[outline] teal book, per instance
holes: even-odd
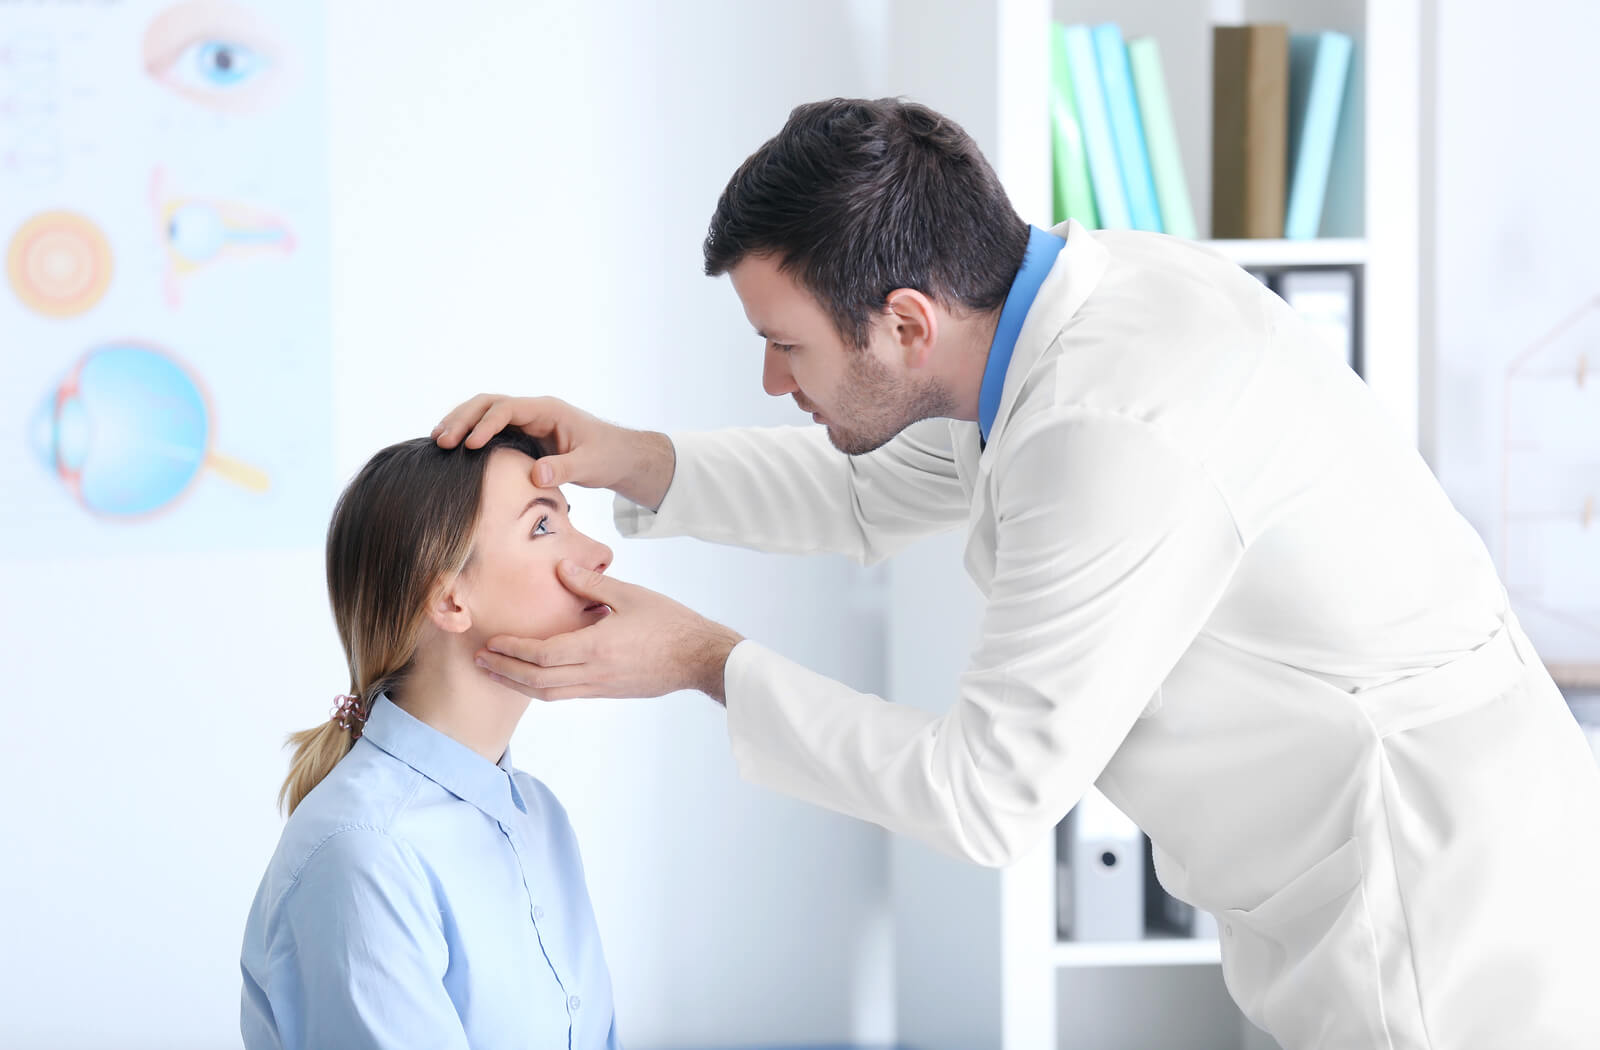
[[[1147,37],[1128,42],[1128,56],[1145,133],[1146,145],[1164,232],[1183,238],[1196,239],[1198,231],[1183,165],[1157,41]]]
[[[1091,229],[1098,227],[1099,221],[1089,171],[1087,155],[1071,76],[1063,25],[1054,24],[1051,31],[1051,68],[1052,90],[1050,104],[1052,131],[1054,223],[1073,219]]]
[[[1107,23],[1095,27],[1092,32],[1119,166],[1127,197],[1132,227],[1141,230],[1161,232],[1162,224],[1140,111],[1130,68],[1128,53],[1119,26]]]
[[[1291,35],[1289,48],[1288,183],[1284,238],[1301,240],[1316,238],[1322,227],[1323,211],[1352,58],[1353,42],[1350,36],[1332,31]]]
[[[1124,188],[1091,31],[1087,25],[1073,25],[1062,29],[1069,68],[1069,75],[1077,104],[1095,202],[1101,228],[1126,229],[1131,227],[1127,196]]]

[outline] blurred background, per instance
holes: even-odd
[[[803,421],[791,404],[761,394],[761,350],[728,283],[701,276],[700,240],[723,183],[801,101],[904,93],[952,115],[977,137],[1029,222],[1054,222],[1062,209],[1052,24],[1103,24],[1158,42],[1194,230],[1289,296],[1299,274],[1334,279],[1308,300],[1497,555],[1530,631],[1586,718],[1600,660],[1600,254],[1600,150],[1591,134],[1600,8],[1577,0],[1295,0],[646,2],[260,0],[0,0],[0,419],[0,652],[8,669],[0,747],[0,1047],[236,1048],[244,915],[278,836],[284,734],[320,722],[348,680],[324,594],[321,540],[338,488],[381,445],[421,434],[472,393],[555,394],[618,423],[667,431]],[[512,746],[517,762],[561,797],[578,832],[629,1047],[852,1046],[1270,1048],[1231,1007],[1205,930],[1076,941],[1057,904],[1067,839],[1004,873],[966,869],[863,824],[741,785],[733,772],[721,709],[701,696],[533,706]],[[977,612],[949,544],[931,543],[884,567],[762,556],[680,540],[622,544],[611,525],[608,494],[569,490],[577,523],[616,548],[615,574],[664,592],[854,687],[938,709],[949,706]],[[1214,235],[1212,25],[1270,22],[1352,40],[1339,135],[1355,207],[1303,237]]]

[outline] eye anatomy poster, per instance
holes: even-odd
[[[0,0],[0,431],[0,558],[315,545],[325,526],[332,488],[327,158],[322,5],[318,0]]]

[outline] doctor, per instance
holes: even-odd
[[[612,488],[620,530],[631,536],[689,535],[776,552],[839,552],[873,563],[931,531],[966,529],[966,568],[987,599],[981,639],[942,716],[859,694],[652,592],[571,567],[568,588],[615,610],[595,627],[543,641],[498,638],[480,656],[484,666],[532,697],[647,696],[696,687],[726,704],[734,756],[749,781],[882,825],[983,865],[1003,865],[1038,843],[1094,783],[1153,838],[1161,882],[1176,896],[1220,917],[1224,978],[1243,1011],[1288,1049],[1594,1050],[1600,1033],[1600,772],[1563,700],[1516,622],[1484,546],[1365,388],[1275,295],[1207,248],[1161,235],[1026,226],[970,138],[947,118],[904,101],[836,100],[805,105],[735,173],[718,203],[704,247],[707,273],[727,274],[764,346],[764,388],[791,398],[821,426],[664,435],[614,427],[552,398],[473,398],[439,424],[439,443],[480,445],[503,426],[521,426],[557,453],[536,464],[536,482]]]

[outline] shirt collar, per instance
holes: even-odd
[[[505,823],[513,822],[528,810],[515,784],[509,747],[497,765],[400,708],[382,693],[376,701],[362,731],[362,738],[409,766],[460,799],[478,808],[493,819]]]
[[[1003,306],[989,353],[980,389],[979,426],[982,439],[986,442],[999,412],[1006,375],[1022,326],[1041,286],[1066,242],[1061,236],[1030,225],[1030,235],[1025,256]]]

